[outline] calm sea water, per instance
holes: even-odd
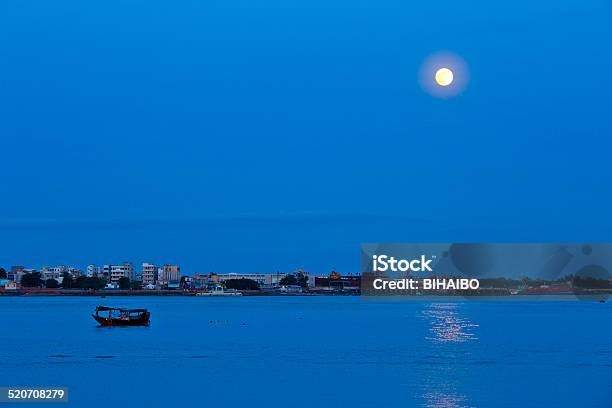
[[[391,302],[369,301],[354,297],[254,297],[230,298],[134,297],[125,298],[65,297],[52,298],[0,297],[1,343],[0,386],[68,386],[70,391],[70,405],[82,407],[164,406],[369,407],[573,406],[588,407],[612,407],[612,301],[604,304],[571,300],[539,301],[432,301]],[[153,317],[150,328],[99,328],[89,314],[98,305],[150,308]]]

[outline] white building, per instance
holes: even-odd
[[[143,263],[141,268],[141,272],[142,280],[143,285],[154,285],[157,281],[158,275],[158,271],[159,267],[156,265],[148,263]]]
[[[134,278],[134,269],[133,265],[129,262],[125,262],[120,265],[104,265],[103,269],[103,273],[108,273],[111,282],[116,282],[120,279],[124,277],[133,280]]]
[[[287,274],[285,273],[259,274],[255,273],[229,273],[225,274],[211,274],[211,281],[221,283],[227,280],[240,279],[247,279],[252,280],[257,282],[261,285],[278,285],[279,283]]]
[[[42,280],[54,279],[61,283],[64,272],[70,274],[73,278],[77,278],[81,275],[81,271],[77,268],[71,266],[59,265],[51,268],[44,266],[41,271],[41,276]]]
[[[5,290],[9,291],[13,291],[19,289],[20,285],[16,282],[11,281],[7,281],[4,286]]]
[[[91,264],[87,266],[87,277],[96,277],[102,274],[102,268],[93,264]]]
[[[10,271],[8,274],[8,279],[20,284],[22,278],[25,274],[35,272],[35,270],[31,269],[26,269],[25,267],[21,266],[12,266]]]
[[[55,279],[56,281],[61,282],[61,273],[54,268],[48,268],[47,266],[43,266],[41,270],[41,279],[44,281],[51,279]]]

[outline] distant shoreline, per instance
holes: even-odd
[[[520,299],[580,297],[603,296],[612,296],[612,290],[603,290],[578,293],[526,293],[514,294],[490,292],[470,295],[463,293],[429,293],[424,295],[373,296],[354,290],[316,290],[301,292],[288,292],[257,290],[241,290],[242,296],[251,297],[309,297],[332,296],[361,296],[367,299],[384,299],[388,300],[397,299],[455,298],[487,298]],[[199,291],[189,290],[135,290],[105,289],[101,290],[81,289],[33,289],[5,290],[0,290],[0,297],[101,297],[127,297],[131,296],[152,297],[156,296],[163,297],[195,297]]]
[[[198,291],[173,290],[125,290],[115,289],[111,290],[107,289],[101,290],[75,289],[18,289],[20,290],[0,291],[0,296],[17,296],[36,297],[47,296],[51,297],[62,296],[93,296],[97,297],[116,296],[183,296],[192,297],[197,295]],[[243,296],[355,296],[361,294],[357,291],[319,291],[297,292],[285,292],[257,290],[259,291],[241,291]]]

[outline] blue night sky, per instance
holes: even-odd
[[[316,273],[358,271],[360,242],[539,241],[611,241],[612,221],[612,44],[612,11],[607,0],[422,1],[375,0],[210,0],[206,1],[112,0],[101,2],[75,0],[2,0],[0,10],[0,267],[124,262],[180,262],[185,273],[286,271],[301,267]],[[425,93],[418,82],[418,71],[427,57],[443,49],[462,56],[470,69],[470,82],[461,96],[443,100]]]

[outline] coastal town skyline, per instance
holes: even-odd
[[[204,268],[196,270],[183,270],[180,263],[172,262],[154,262],[150,260],[135,262],[128,260],[124,260],[120,262],[93,263],[81,264],[66,262],[57,263],[33,264],[15,262],[6,264],[0,264],[0,268],[8,272],[16,268],[32,272],[40,272],[51,269],[73,272],[80,274],[85,275],[94,268],[98,271],[116,266],[129,265],[134,269],[134,276],[139,275],[148,266],[154,266],[161,269],[165,266],[175,266],[179,267],[182,276],[190,276],[196,274],[267,274],[282,273],[287,274],[294,273],[298,271],[308,271],[304,268],[299,266],[292,268],[282,270],[277,268],[260,269],[256,270],[216,270]],[[331,267],[325,271],[317,271],[316,273],[322,275],[337,271],[335,267]],[[359,270],[346,272],[350,275],[359,274]]]
[[[90,265],[84,270],[68,265],[44,266],[39,269],[28,268],[20,265],[12,265],[8,271],[0,266],[0,294],[8,293],[12,294],[21,289],[44,295],[40,290],[49,290],[53,293],[74,294],[76,289],[81,294],[87,294],[92,290],[136,290],[136,295],[141,290],[155,291],[161,293],[181,294],[186,290],[214,290],[220,285],[237,288],[254,290],[267,289],[273,293],[300,292],[306,289],[327,291],[332,290],[348,291],[353,294],[358,293],[362,277],[358,274],[350,274],[342,275],[334,270],[327,274],[315,274],[299,269],[290,272],[246,273],[183,273],[179,264],[166,264],[160,265],[144,262],[138,267],[130,262],[124,262],[120,264]],[[59,288],[73,292],[56,292]]]

